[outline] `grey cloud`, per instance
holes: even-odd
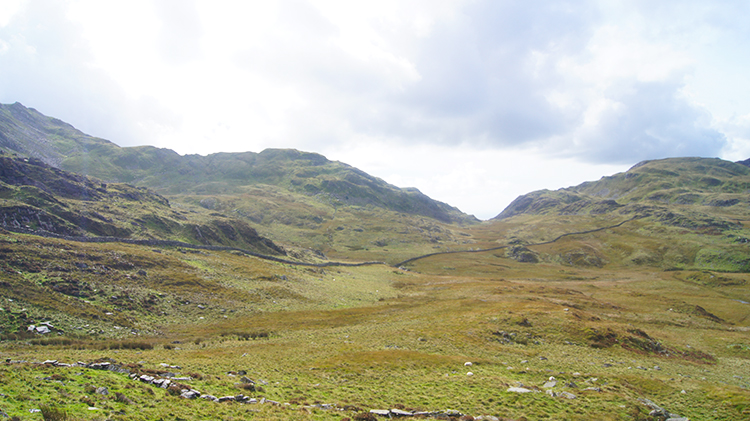
[[[532,4],[507,1],[487,1],[473,4],[454,20],[437,24],[428,38],[416,39],[410,49],[421,79],[401,92],[395,92],[388,98],[389,104],[397,107],[384,106],[390,122],[382,126],[390,129],[390,135],[420,136],[432,142],[455,144],[475,141],[490,146],[505,146],[537,141],[569,130],[579,117],[549,102],[545,95],[562,81],[553,64],[563,55],[580,51],[589,38],[593,22],[598,18],[594,9],[577,2],[582,8],[575,8],[568,2],[537,2]]]
[[[677,83],[655,82],[632,82],[614,87],[609,90],[608,97],[617,103],[616,107],[605,112],[596,128],[592,131],[583,135],[580,144],[575,149],[567,148],[566,153],[586,157],[593,162],[627,163],[648,159],[678,156],[717,156],[726,143],[726,139],[723,134],[710,127],[711,117],[707,112],[687,102],[679,93],[681,85]]]

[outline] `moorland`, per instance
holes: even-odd
[[[239,154],[186,155],[147,146],[123,148],[17,103],[0,108],[0,417],[24,420],[368,420],[400,417],[465,420],[750,420],[750,168],[747,163],[708,158],[672,158],[640,162],[627,171],[564,189],[536,191],[519,197],[493,219],[484,222],[412,189],[398,188],[350,166],[313,153],[281,149]]]

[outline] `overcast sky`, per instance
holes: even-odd
[[[110,0],[1,0],[0,5],[0,103],[19,102],[121,146],[152,145],[187,154],[290,148],[316,152],[359,168],[400,187],[416,187],[428,195],[485,220],[496,215],[517,196],[534,190],[562,188],[625,170],[641,160],[682,156],[720,157],[734,161],[750,157],[750,2],[743,0],[578,1],[432,0],[419,1],[293,0],[270,1]]]

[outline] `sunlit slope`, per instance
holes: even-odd
[[[279,149],[267,150],[260,153],[217,153],[206,156],[194,155],[181,156],[171,150],[145,146],[122,148],[109,141],[86,135],[68,124],[17,103],[0,107],[0,149],[40,159],[49,164],[70,171],[95,177],[108,182],[123,182],[149,187],[164,195],[189,194],[233,194],[242,191],[244,187],[256,185],[270,185],[310,197],[322,196],[324,201],[340,205],[369,206],[432,218],[444,222],[474,223],[476,219],[447,204],[433,200],[415,189],[402,189],[345,164],[327,159],[319,154]]]
[[[750,167],[717,159],[691,158],[673,158],[642,163],[623,173],[557,191],[538,191],[519,197],[492,221],[491,227],[477,235],[489,239],[489,232],[496,231],[499,242],[518,243],[508,250],[522,256],[525,252],[521,248],[529,244],[547,242],[567,233],[582,232],[623,223],[619,228],[563,238],[553,244],[538,246],[530,251],[526,258],[577,266],[603,266],[608,264],[649,266],[662,269],[704,269],[734,272],[750,271],[750,253],[748,223],[750,219]]]

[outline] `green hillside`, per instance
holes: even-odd
[[[16,103],[0,106],[0,149],[39,159],[49,164],[71,172],[93,176],[106,182],[123,182],[151,188],[162,195],[189,194],[233,194],[243,192],[247,186],[271,185],[311,198],[316,198],[332,205],[368,206],[432,218],[442,222],[474,223],[478,220],[444,203],[433,200],[415,189],[400,189],[343,163],[331,161],[318,154],[289,150],[267,150],[260,153],[219,153],[206,156],[194,155],[181,156],[173,151],[146,146],[122,148],[111,142],[86,135],[67,124]]]
[[[373,420],[397,418],[455,420],[737,420],[750,418],[750,208],[750,167],[717,159],[677,158],[643,162],[626,172],[557,191],[544,190],[521,196],[493,220],[482,222],[409,189],[399,189],[348,166],[311,153],[279,149],[256,153],[185,156],[152,147],[124,148],[76,131],[73,127],[18,104],[1,107],[0,113],[0,234],[0,417],[16,420]]]

